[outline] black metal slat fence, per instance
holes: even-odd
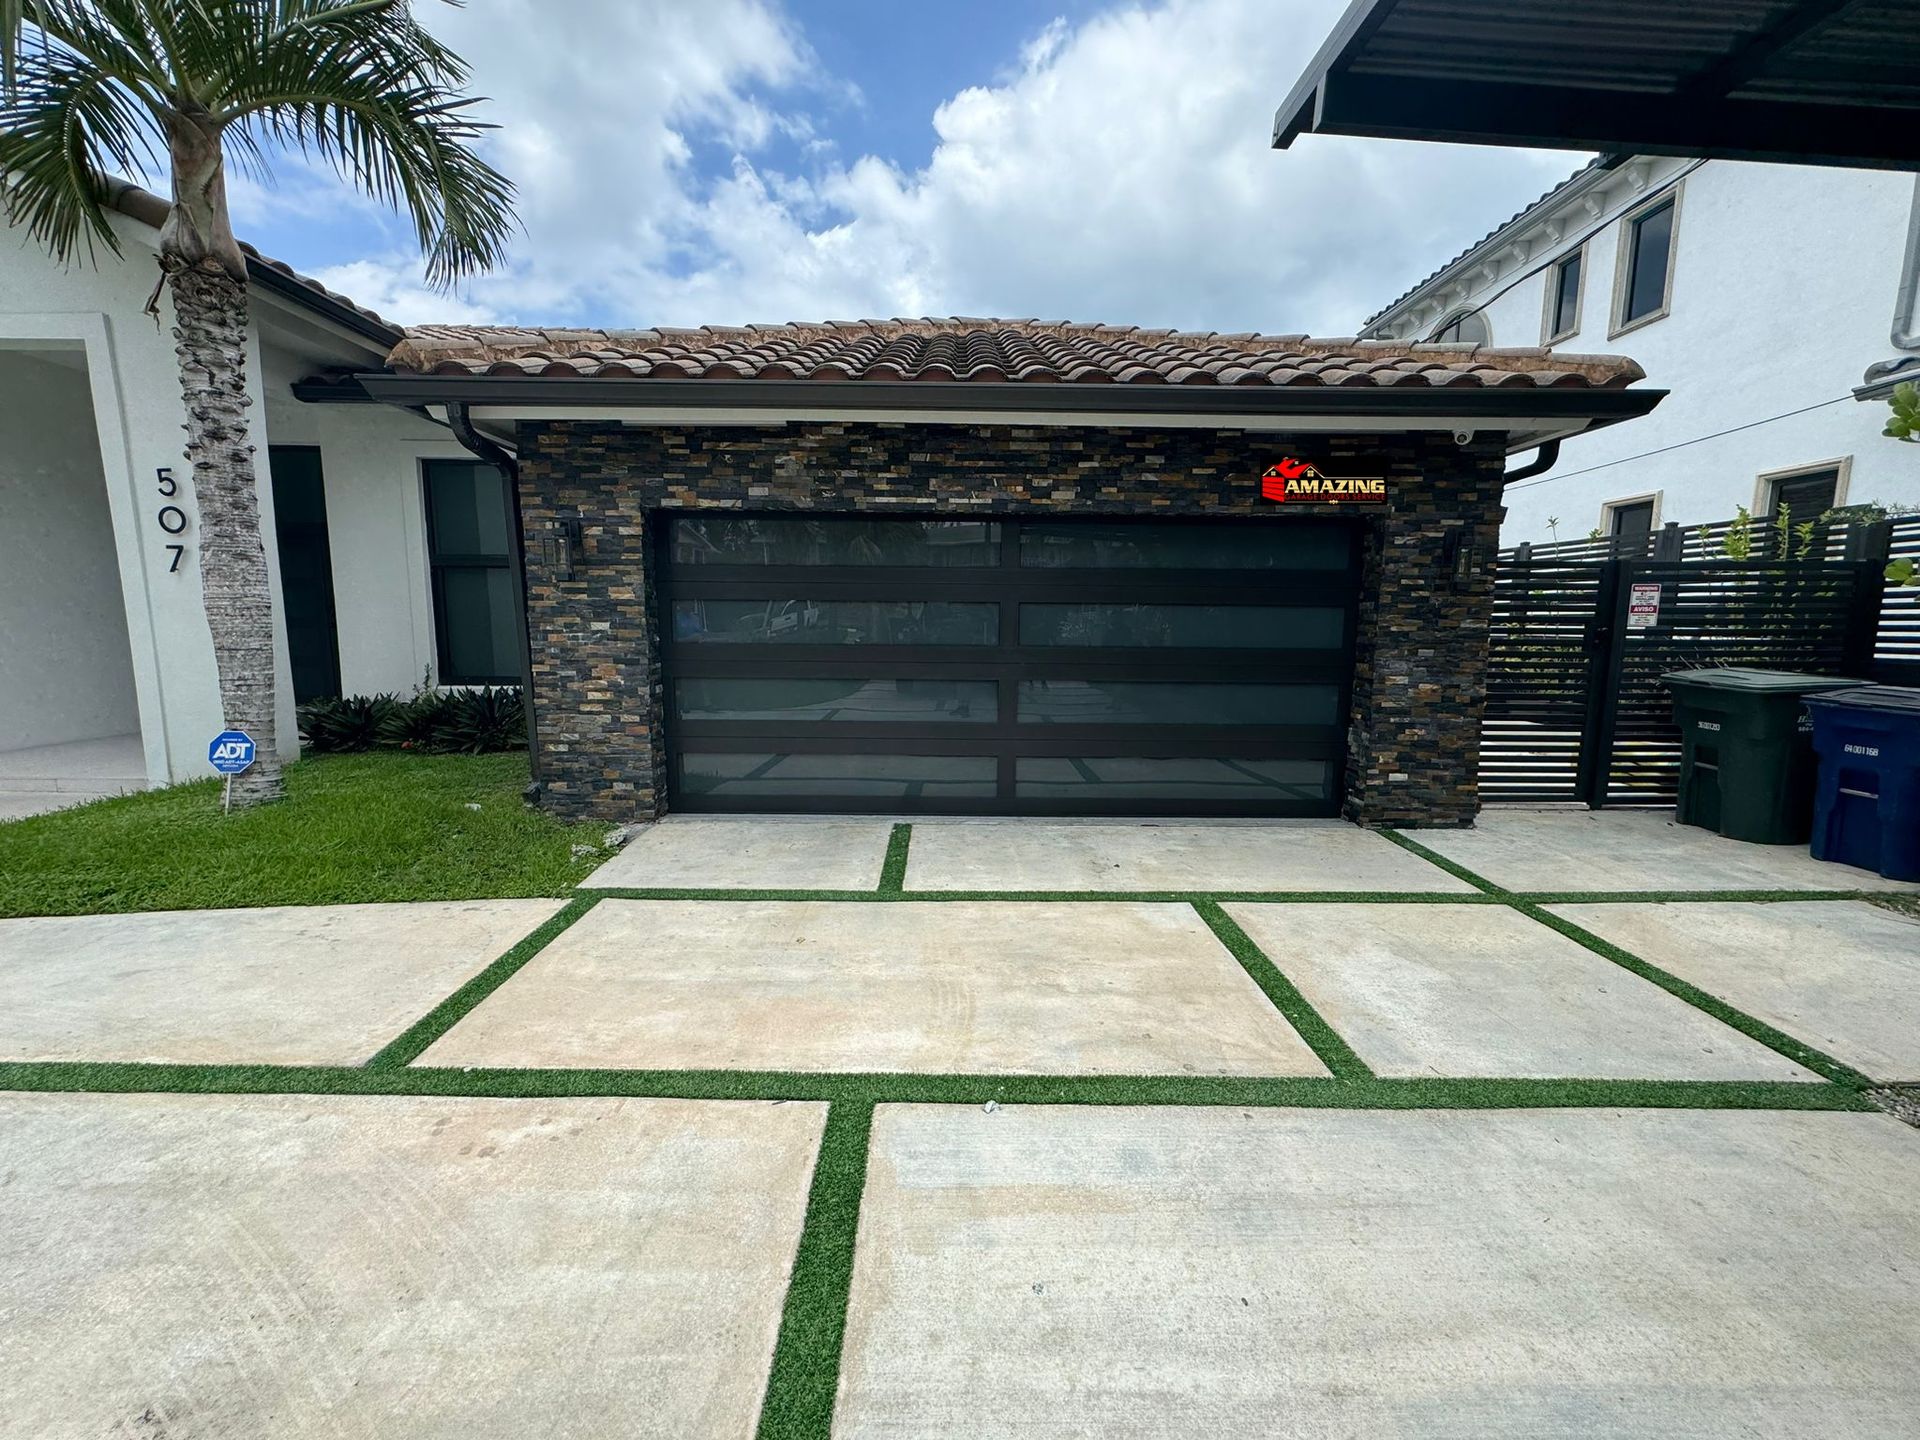
[[[1838,527],[1815,535],[1797,559],[1778,560],[1756,543],[1743,561],[1728,558],[1718,540],[1729,526],[1706,527],[1685,544],[1674,528],[1646,543],[1572,542],[1504,551],[1496,577],[1488,688],[1480,766],[1481,794],[1486,801],[1583,801],[1592,805],[1672,804],[1677,790],[1679,739],[1662,676],[1674,670],[1729,665],[1875,678],[1889,683],[1920,684],[1920,588],[1887,584],[1887,558],[1920,557],[1920,516],[1871,526]],[[1637,585],[1646,599],[1657,586],[1658,612],[1650,624],[1629,624]]]

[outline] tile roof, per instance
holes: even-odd
[[[1458,343],[1422,343],[1143,329],[1125,326],[953,317],[685,329],[615,330],[430,325],[410,328],[387,362],[393,370],[419,374],[698,380],[811,380],[1244,386],[1621,388],[1645,376],[1638,364],[1624,357],[1558,354],[1544,348],[1502,349]]]

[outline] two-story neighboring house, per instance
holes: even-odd
[[[1366,322],[1361,336],[1628,353],[1672,396],[1637,424],[1569,439],[1552,470],[1508,486],[1507,543],[1630,533],[1675,521],[1686,525],[1728,519],[1742,504],[1761,516],[1784,504],[1797,519],[1846,504],[1920,505],[1920,448],[1883,437],[1887,409],[1877,396],[1903,368],[1920,379],[1920,188],[1911,174],[1649,156],[1608,156],[1594,161]]]

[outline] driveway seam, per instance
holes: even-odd
[[[552,941],[599,903],[598,895],[577,896],[560,911],[453,992],[369,1060],[366,1069],[387,1070],[405,1067],[487,998]]]
[[[805,1216],[782,1309],[782,1317],[756,1432],[757,1440],[802,1440],[829,1435],[838,1388],[874,1107],[872,1101],[840,1101],[830,1106],[819,1146]]]
[[[339,1094],[515,1098],[597,1097],[879,1103],[1378,1109],[1622,1108],[1874,1110],[1861,1091],[1826,1081],[1694,1081],[1497,1077],[1339,1078],[1274,1076],[950,1074],[906,1072],[804,1072],[724,1070],[633,1070],[424,1066],[308,1066],[168,1064],[142,1062],[0,1061],[0,1091],[209,1094]]]
[[[907,867],[912,828],[910,824],[901,823],[893,826],[890,833],[877,893],[898,894],[903,890]]]
[[[1194,900],[1193,908],[1244,970],[1337,1080],[1373,1080],[1373,1072],[1236,921],[1213,899]]]

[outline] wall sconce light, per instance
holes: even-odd
[[[544,542],[548,567],[561,580],[575,580],[577,568],[585,565],[584,525],[581,518],[577,515],[561,517],[554,525],[555,534]]]
[[[1476,564],[1475,548],[1463,529],[1448,529],[1442,540],[1441,555],[1442,567],[1446,573],[1448,589],[1456,593],[1466,589],[1470,583]]]

